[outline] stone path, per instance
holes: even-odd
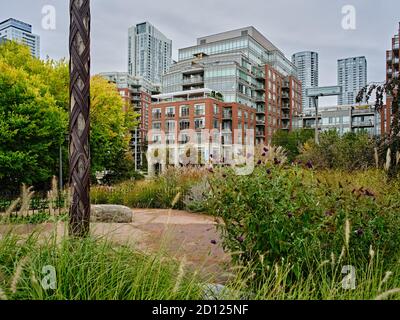
[[[133,245],[136,249],[146,252],[157,252],[162,249],[173,258],[180,259],[185,258],[189,266],[208,275],[213,274],[217,276],[217,281],[224,281],[228,275],[226,271],[230,263],[229,255],[225,254],[222,248],[220,235],[217,230],[215,218],[203,215],[190,213],[183,211],[151,209],[133,209],[133,223],[116,224],[112,223],[91,223],[91,231],[94,236],[106,238],[116,243]],[[65,227],[64,223],[55,224],[44,224],[36,227],[25,225],[16,226],[14,232],[22,235],[30,233],[35,230],[39,230],[44,236],[51,234],[55,227],[59,235],[65,234]],[[0,225],[0,235],[6,231],[7,227]]]

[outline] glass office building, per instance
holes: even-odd
[[[338,85],[342,87],[342,94],[338,98],[338,105],[344,105],[355,104],[357,96],[361,89],[367,85],[367,59],[363,56],[361,57],[355,57],[338,60]]]
[[[306,90],[309,88],[314,88],[319,86],[319,60],[318,53],[309,51],[304,51],[293,54],[292,59],[293,64],[296,65],[298,78],[302,84],[302,107],[303,111],[310,109],[315,108],[312,98],[308,98],[306,95]]]
[[[31,52],[32,56],[40,58],[40,37],[32,33],[32,26],[24,22],[11,18],[0,23],[0,37],[11,41],[15,41],[24,44],[28,46]]]
[[[161,83],[163,74],[167,72],[172,62],[172,41],[170,40],[150,23],[144,22],[130,28],[128,32],[128,73],[133,76],[139,76],[153,83],[159,84]]]

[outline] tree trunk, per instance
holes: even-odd
[[[70,37],[69,41],[70,59],[70,90],[69,155],[69,180],[71,191],[70,221],[69,228],[70,236],[77,237],[83,237],[87,235],[89,231],[90,217],[90,150],[89,145],[90,123],[90,118],[89,114],[90,108],[90,0],[70,0]]]

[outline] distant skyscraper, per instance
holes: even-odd
[[[292,62],[297,68],[298,79],[302,82],[302,106],[303,110],[315,107],[312,99],[306,96],[306,89],[309,88],[318,87],[319,83],[319,60],[318,53],[309,51],[305,51],[303,52],[295,53],[292,57]]]
[[[341,105],[356,104],[356,98],[360,90],[367,85],[367,59],[363,56],[361,57],[355,57],[338,60],[338,85],[342,87],[342,94],[338,98],[338,104]]]
[[[30,49],[32,56],[40,58],[40,37],[32,33],[32,26],[28,24],[18,20],[11,18],[0,23],[0,38],[4,38],[10,40],[22,43],[28,46]]]
[[[128,32],[128,74],[135,76],[140,76],[153,83],[161,83],[163,74],[167,72],[172,62],[172,41],[170,40],[152,25],[148,22],[144,22],[130,28]]]

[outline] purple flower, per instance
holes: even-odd
[[[306,166],[308,169],[312,169],[313,167],[313,165],[311,161],[310,160],[306,163]]]
[[[215,240],[211,240],[211,244],[216,245],[217,243],[217,241]]]
[[[371,197],[375,197],[375,194],[372,192],[368,190],[366,190],[365,193],[366,196]]]
[[[289,219],[293,218],[294,215],[293,212],[288,212],[288,214],[287,215]]]
[[[281,164],[281,161],[276,158],[274,158],[274,162],[276,166],[277,165]]]
[[[225,174],[223,174],[222,177],[225,178],[228,176]]]
[[[262,161],[260,159],[257,163],[257,165],[261,165],[262,163]]]
[[[271,170],[270,169],[266,169],[268,170],[266,171],[269,176],[271,174]]]
[[[362,236],[364,234],[364,230],[361,228],[360,228],[356,231],[355,232],[357,236]]]
[[[238,242],[243,243],[244,242],[244,238],[245,237],[241,236],[237,238]]]
[[[266,153],[262,153],[262,157],[266,157]]]
[[[267,152],[269,151],[267,147],[265,147],[263,148],[264,152],[268,153]]]
[[[331,210],[329,210],[325,212],[325,216],[329,217],[333,216],[333,211]]]
[[[209,168],[208,170],[210,173],[214,173],[214,172],[213,168]]]

